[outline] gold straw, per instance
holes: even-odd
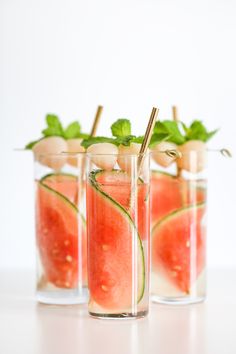
[[[145,157],[145,154],[148,148],[150,142],[154,127],[159,111],[159,109],[155,107],[153,107],[152,110],[146,130],[144,137],[143,142],[141,146],[139,154],[138,167],[138,175],[140,174]]]

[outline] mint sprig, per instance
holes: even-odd
[[[185,138],[181,132],[180,130],[177,122],[170,120],[165,120],[161,122],[161,121],[156,122],[154,129],[154,134],[156,134],[161,137],[161,136],[165,137],[166,140],[178,144],[182,144],[185,142]]]
[[[180,145],[184,144],[186,141],[193,140],[200,140],[206,143],[210,138],[214,136],[219,129],[212,131],[208,131],[202,122],[198,120],[193,121],[189,127],[182,122],[178,122],[170,120],[164,120],[163,122],[159,121],[155,124],[154,131],[151,141],[150,146],[155,146],[158,142],[158,138],[160,141],[164,140],[175,143],[175,144]]]
[[[113,136],[112,138],[106,137],[91,137],[82,141],[82,146],[86,148],[94,144],[107,142],[111,143],[117,146],[123,145],[124,146],[130,146],[131,143],[137,143],[142,144],[144,137],[142,136],[136,136],[131,134],[131,124],[129,120],[127,119],[119,119],[111,125],[111,131]],[[156,144],[164,139],[168,139],[169,135],[170,134],[164,133],[160,134],[154,134],[151,140],[151,142],[150,146]]]
[[[29,143],[25,146],[25,149],[32,149],[36,143],[43,139],[47,137],[56,136],[62,137],[63,138],[67,140],[68,139],[79,138],[83,139],[87,139],[90,135],[81,132],[81,127],[78,121],[75,121],[71,123],[64,129],[61,122],[60,121],[59,117],[54,114],[47,114],[46,117],[46,121],[47,127],[41,131],[42,135],[40,139],[33,141]]]
[[[186,136],[185,137],[187,141],[190,140],[200,140],[204,142],[206,142],[214,136],[218,131],[218,129],[212,131],[208,131],[202,122],[198,120],[196,120],[192,122],[189,128],[184,124],[182,123]]]

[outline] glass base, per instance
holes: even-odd
[[[115,320],[125,320],[137,319],[142,318],[148,315],[148,310],[144,310],[146,311],[141,311],[135,314],[133,313],[124,313],[114,314],[116,313],[108,314],[97,313],[91,312],[89,311],[90,316],[91,316],[94,318],[100,319]]]
[[[83,287],[82,291],[78,291],[78,289],[70,290],[66,290],[60,289],[53,291],[41,291],[37,290],[36,295],[37,301],[44,304],[59,305],[65,305],[80,304],[87,303],[88,301],[88,289]]]
[[[157,303],[169,305],[188,305],[198,303],[200,303],[204,301],[206,297],[205,296],[201,296],[197,297],[196,296],[176,297],[170,297],[154,295],[151,295],[151,301],[155,303]]]

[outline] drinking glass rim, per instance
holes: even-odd
[[[85,153],[88,157],[99,156],[108,156],[108,157],[112,156],[121,157],[119,156],[126,157],[134,157],[149,156],[151,152],[149,151],[144,153],[140,153],[134,154],[135,153],[130,154],[124,153],[95,153],[85,152]]]
[[[59,153],[33,153],[34,156],[41,157],[56,157],[54,158],[59,157],[64,158],[72,156],[72,157],[81,156],[79,155],[84,155],[87,153],[85,152],[68,152],[64,151]]]

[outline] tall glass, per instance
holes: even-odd
[[[176,304],[183,304],[199,302],[204,300],[206,295],[206,218],[207,196],[207,182],[206,175],[207,151],[191,151],[185,154],[179,154],[178,151],[168,151],[166,152],[153,152],[152,156],[151,197],[151,221],[152,255],[151,292],[153,301],[156,302]],[[164,168],[160,166],[159,161],[162,163],[163,157],[161,154],[167,154],[168,158],[173,159],[172,164],[168,167]]]
[[[36,236],[37,252],[37,298],[39,302],[51,304],[70,304],[87,302],[87,243],[85,213],[85,180],[84,153],[74,155],[58,154],[35,155],[34,163],[35,171]]]
[[[149,180],[149,154],[144,155],[144,162],[141,167],[139,163],[140,156],[134,155],[109,155],[87,154],[87,224],[88,246],[88,281],[90,297],[88,308],[90,315],[102,318],[136,318],[145,316],[148,312],[149,292],[149,264],[150,256],[149,247],[150,219],[149,209],[150,205]]]

